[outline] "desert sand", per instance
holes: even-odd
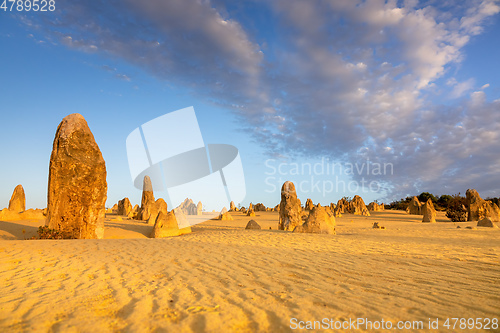
[[[500,318],[500,229],[485,228],[465,229],[465,226],[475,226],[476,222],[451,223],[438,211],[437,224],[420,223],[422,217],[399,211],[374,212],[368,217],[346,214],[337,219],[337,235],[301,234],[277,230],[278,212],[257,212],[253,218],[232,211],[233,221],[209,221],[193,226],[191,234],[163,239],[148,239],[153,226],[110,214],[106,218],[104,240],[22,240],[36,234],[36,229],[44,220],[0,222],[0,332],[284,332],[291,331],[291,318],[303,321],[320,321],[324,318],[343,321],[365,318],[371,321],[423,321],[424,328],[403,331],[427,332],[429,318],[440,320],[439,332],[454,332],[441,325],[447,318]],[[262,230],[244,230],[245,224],[252,218],[262,226]],[[373,222],[378,222],[385,230],[372,228]],[[384,331],[362,328],[358,331]]]

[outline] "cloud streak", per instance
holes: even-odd
[[[194,0],[101,2],[61,1],[58,19],[36,18],[23,20],[28,26],[42,30],[62,45],[86,52],[99,52],[123,59],[166,81],[185,86],[214,103],[231,109],[249,125],[255,138],[273,155],[282,156],[328,157],[339,160],[389,162],[394,164],[395,175],[388,179],[392,197],[428,190],[439,193],[454,193],[472,187],[493,193],[500,185],[493,166],[500,164],[496,133],[500,133],[499,101],[489,102],[472,78],[461,83],[449,77],[449,69],[463,61],[463,49],[473,36],[480,34],[489,19],[500,12],[498,2],[486,0],[451,3],[430,2],[423,6],[416,1],[406,1],[401,6],[395,1],[370,1],[332,0],[316,1],[284,0],[251,2],[272,22],[272,32],[254,30],[243,24],[249,20],[236,11],[231,15],[231,2]],[[448,78],[451,90],[449,97],[461,100],[455,106],[443,106],[433,101],[438,80]]]

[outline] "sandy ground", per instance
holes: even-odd
[[[357,331],[352,326],[346,330],[334,329],[334,323],[365,318],[375,323],[391,321],[394,333],[398,321],[422,321],[425,326],[401,331],[429,332],[428,321],[439,318],[439,328],[433,332],[467,332],[476,330],[443,327],[446,318],[500,318],[500,229],[480,228],[476,230],[464,229],[473,222],[422,224],[420,216],[410,216],[401,211],[374,212],[370,218],[346,214],[337,220],[337,235],[296,234],[277,230],[278,214],[273,212],[258,212],[253,219],[260,223],[264,230],[243,230],[249,218],[239,213],[232,213],[235,221],[208,221],[193,227],[193,233],[168,239],[148,239],[152,226],[108,214],[104,240],[22,240],[35,234],[42,220],[28,221],[0,222],[0,332],[286,332],[302,322],[327,320],[333,331]],[[378,221],[386,230],[371,229],[373,221]],[[360,325],[359,331],[385,331],[374,329]],[[448,221],[442,213],[438,213],[438,221]]]

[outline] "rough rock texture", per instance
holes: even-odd
[[[479,227],[483,227],[498,228],[492,221],[490,218],[486,217],[477,222],[477,226]]]
[[[293,231],[297,226],[302,225],[302,209],[300,199],[298,199],[294,184],[290,181],[286,181],[282,186],[281,191],[281,200],[279,210],[279,221],[278,230],[284,230]]]
[[[143,189],[140,208],[136,218],[140,220],[145,220],[147,221],[150,217],[152,211],[155,210],[155,200],[153,192],[153,189],[150,177],[146,175],[143,180]]]
[[[253,204],[251,203],[250,202],[248,209],[249,210],[255,210],[253,208]]]
[[[341,207],[334,205],[336,204],[331,203],[330,208],[332,213],[334,217],[342,217],[341,208]]]
[[[150,211],[150,215],[147,221],[148,225],[154,225],[158,216],[161,211],[165,214],[169,213],[168,212],[168,209],[167,204],[164,200],[163,198],[158,198],[155,202],[154,206],[152,207]]]
[[[467,221],[477,221],[481,220],[486,217],[490,218],[494,222],[500,222],[500,210],[498,206],[494,203],[487,201],[483,200],[475,189],[469,189],[466,191],[467,207]]]
[[[337,203],[336,209],[339,215],[340,214],[346,213],[347,210],[348,212],[349,203],[345,198],[341,198]]]
[[[422,205],[416,196],[414,196],[410,202],[408,208],[407,206],[406,212],[411,215],[422,215],[421,208]]]
[[[250,220],[247,224],[245,228],[245,229],[254,230],[261,230],[261,226],[254,220]]]
[[[274,207],[274,211],[279,212],[280,210],[280,204],[279,204]]]
[[[196,208],[196,215],[202,215],[203,213],[203,207],[201,201],[199,201]]]
[[[422,222],[426,222],[435,223],[436,221],[436,211],[433,204],[431,199],[429,198],[426,203],[423,204],[421,208],[421,213],[422,211],[423,217]]]
[[[139,215],[140,207],[137,203],[133,208],[132,215],[133,218],[136,219],[137,219],[138,213]]]
[[[256,215],[253,209],[248,209],[246,213],[246,216],[255,217]]]
[[[26,207],[25,200],[25,193],[22,185],[17,185],[14,190],[10,200],[9,203],[8,210],[14,212],[20,212],[25,211]]]
[[[254,211],[258,212],[259,211],[265,211],[267,210],[264,204],[260,203],[258,203],[253,207]]]
[[[369,211],[384,211],[385,209],[385,207],[383,203],[381,204],[379,204],[375,202],[371,202],[367,207]]]
[[[197,210],[197,204],[196,206],[192,200],[193,199],[186,198],[182,204],[177,207],[178,208],[182,210],[183,214],[188,215],[198,215]]]
[[[114,204],[112,208],[111,209],[112,213],[113,213],[117,214],[118,210],[118,204]]]
[[[227,207],[223,207],[223,208],[220,213],[220,214],[224,214],[228,212],[226,208]]]
[[[305,206],[305,210],[311,211],[314,207],[314,205],[312,201],[312,199],[308,198],[306,201]]]
[[[232,216],[231,216],[229,212],[226,211],[225,213],[221,213],[218,217],[217,219],[220,220],[234,220]]]
[[[327,212],[329,211],[323,207],[314,207],[307,218],[304,224],[298,226],[294,228],[293,232],[304,233],[313,233],[332,234],[336,234],[335,227],[336,225],[335,218]]]
[[[231,201],[230,204],[230,211],[232,212],[236,211],[236,207],[233,201]]]
[[[349,213],[351,213],[355,215],[370,216],[370,214],[363,200],[360,196],[356,195],[354,197],[349,204]]]
[[[118,202],[117,211],[117,215],[121,215],[128,216],[132,213],[133,208],[131,204],[129,199],[126,197]]]
[[[105,162],[97,144],[83,116],[79,114],[71,114],[63,119],[58,128],[54,140],[49,169],[47,218],[46,224],[49,228],[58,230],[64,233],[67,237],[83,239],[98,238],[103,238],[104,231],[105,204],[107,196],[106,169]]]
[[[172,211],[166,214],[163,212],[159,213],[155,222],[152,232],[150,236],[152,238],[161,238],[165,237],[178,236],[184,234],[190,233],[192,228],[188,227],[180,229],[175,213]]]

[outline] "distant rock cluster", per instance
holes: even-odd
[[[384,211],[385,209],[385,205],[383,203],[379,204],[375,202],[372,202],[367,205],[368,211],[378,212],[379,211]]]
[[[72,114],[62,119],[57,129],[50,158],[48,186],[47,209],[26,209],[25,191],[22,185],[16,185],[7,208],[0,211],[0,219],[13,220],[46,218],[45,225],[51,229],[55,229],[63,233],[66,238],[91,239],[103,239],[104,231],[105,204],[107,197],[106,166],[100,150],[84,117],[79,114]],[[292,181],[287,181],[282,184],[279,206],[267,207],[262,203],[239,208],[231,200],[228,211],[225,206],[216,219],[227,221],[233,220],[232,212],[239,212],[249,217],[255,217],[257,212],[278,211],[278,229],[298,233],[336,234],[336,223],[335,218],[347,214],[370,216],[370,212],[384,211],[385,205],[373,201],[367,206],[358,194],[351,199],[345,197],[324,207],[319,204],[314,205],[312,199],[308,198],[303,208]],[[143,221],[152,226],[150,238],[159,238],[183,235],[192,232],[186,217],[190,215],[203,216],[203,206],[201,202],[195,204],[192,199],[187,198],[177,207],[169,211],[165,200],[161,198],[155,199],[151,179],[146,175],[143,180],[143,189],[140,205],[133,206],[128,197],[119,200],[108,212],[131,219]],[[477,226],[495,228],[500,219],[500,209],[496,204],[481,198],[476,190],[470,189],[466,191],[467,221],[478,221]],[[408,204],[407,213],[411,215],[422,215],[422,222],[436,223],[436,211],[431,198],[422,204],[415,195]],[[250,220],[244,229],[260,230],[261,226],[254,220]],[[386,229],[375,222],[372,228],[379,229]]]

